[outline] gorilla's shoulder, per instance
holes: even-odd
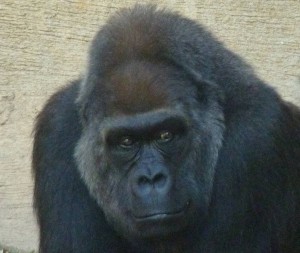
[[[64,155],[68,150],[72,153],[73,148],[81,133],[81,127],[78,110],[75,101],[79,90],[80,80],[76,80],[64,87],[53,95],[51,97],[37,117],[34,134],[39,143],[35,143],[35,147],[39,147],[39,149],[46,149],[49,151],[56,153],[63,152]]]
[[[300,114],[300,110],[296,105],[289,102],[283,101],[281,101],[281,123],[279,127],[281,131],[282,138],[287,144],[289,154],[294,156],[297,161],[297,166],[299,170],[300,168]]]

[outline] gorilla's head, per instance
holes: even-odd
[[[206,216],[210,202],[213,184],[214,170],[222,142],[223,130],[223,113],[221,109],[222,94],[213,83],[203,80],[200,75],[160,55],[143,54],[144,46],[139,40],[146,40],[143,35],[147,30],[147,23],[138,27],[133,22],[125,28],[135,32],[135,36],[120,38],[113,42],[101,41],[106,38],[101,31],[97,36],[91,49],[92,57],[98,61],[91,61],[91,66],[103,66],[97,72],[89,71],[82,85],[82,89],[77,102],[81,107],[84,129],[75,153],[80,172],[90,192],[103,211],[108,221],[119,233],[132,240],[139,238],[153,238],[171,235],[195,224],[193,217],[197,214],[197,224],[202,223]],[[121,36],[110,22],[104,29],[106,33],[110,32],[112,37]],[[112,59],[101,58],[102,52],[109,52],[115,63],[108,64]],[[140,45],[135,50],[127,49],[133,44]],[[162,52],[167,49],[159,48]]]

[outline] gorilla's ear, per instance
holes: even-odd
[[[75,102],[78,109],[79,114],[82,125],[85,126],[91,117],[93,104],[98,103],[96,104],[101,104],[101,100],[100,102],[101,97],[97,96],[97,101],[94,101],[93,94],[95,92],[95,88],[96,86],[100,88],[101,88],[99,84],[102,82],[100,77],[95,75],[96,74],[90,73],[88,71],[83,79],[81,80],[78,95]]]
[[[81,104],[83,103],[78,104],[78,103],[76,104],[78,109],[80,120],[80,121],[82,125],[83,126],[87,125],[88,119],[88,115],[87,108],[88,108],[86,104]]]
[[[91,92],[89,89],[90,85],[88,85],[88,78],[86,77],[82,79],[80,83],[78,95],[75,102],[79,112],[80,120],[83,126],[84,126],[87,124],[88,118],[88,111],[87,113],[88,103],[89,99],[88,98]]]

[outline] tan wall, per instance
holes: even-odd
[[[0,7],[0,243],[26,249],[36,249],[37,243],[37,232],[32,210],[32,182],[30,168],[30,161],[32,140],[31,133],[34,119],[46,100],[56,89],[77,76],[83,71],[89,42],[96,31],[105,21],[109,15],[122,6],[130,6],[135,0],[118,1],[110,0],[69,0],[46,1],[38,0],[0,0]],[[275,1],[245,0],[238,1],[234,0],[219,1],[207,0],[167,0],[165,1],[148,1],[154,3],[159,3],[199,21],[208,27],[231,48],[242,56],[253,65],[262,78],[277,88],[285,98],[300,105],[300,0]]]

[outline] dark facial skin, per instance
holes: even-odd
[[[188,138],[188,128],[186,120],[174,112],[155,111],[127,118],[125,122],[121,120],[117,120],[116,124],[111,123],[110,128],[106,129],[105,142],[105,153],[107,157],[108,166],[115,169],[115,173],[122,177],[121,182],[118,187],[120,192],[125,191],[128,197],[124,207],[125,211],[132,223],[131,225],[137,233],[147,236],[154,236],[167,234],[184,228],[187,224],[189,214],[192,210],[189,193],[182,187],[183,183],[179,176],[185,168],[184,159],[184,155],[190,142]]]

